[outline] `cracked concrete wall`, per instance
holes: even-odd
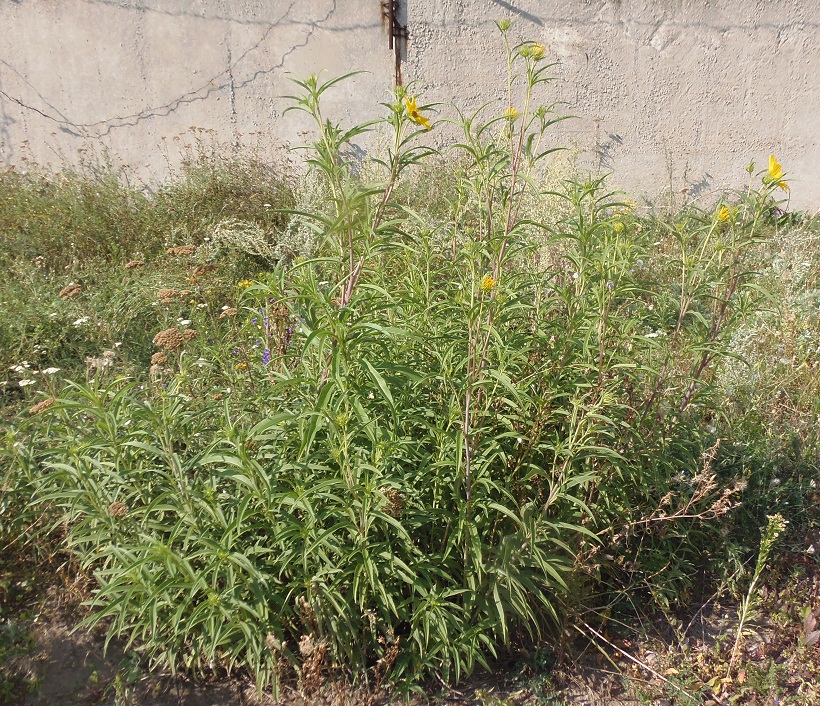
[[[799,0],[406,0],[400,0],[410,37],[402,70],[405,81],[416,80],[426,102],[440,101],[470,108],[503,97],[503,59],[495,19],[511,18],[515,36],[544,42],[559,65],[545,100],[563,100],[563,110],[579,117],[561,124],[552,135],[555,143],[578,148],[578,165],[595,173],[612,172],[612,184],[649,199],[665,191],[682,200],[745,184],[745,166],[753,158],[763,167],[770,152],[778,155],[793,184],[791,208],[817,209],[820,204],[820,84],[820,5]],[[326,68],[328,77],[361,68],[368,71],[328,93],[324,113],[346,123],[375,117],[393,78],[393,65],[379,0],[0,0],[0,147],[4,164],[22,164],[27,158],[57,166],[77,161],[80,151],[107,149],[115,163],[128,165],[146,182],[162,180],[196,139],[250,147],[268,155],[309,138],[309,124],[296,113],[283,114],[289,103],[281,96],[294,91],[287,74],[300,77]],[[449,134],[443,125],[430,134],[434,143],[447,144]],[[454,112],[442,105],[442,116]]]

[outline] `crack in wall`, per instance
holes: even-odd
[[[232,65],[232,55],[229,36],[226,34],[225,39],[227,54],[227,74],[229,78],[230,123],[233,137],[232,143],[235,148],[239,148],[240,144],[238,133],[238,118],[236,106],[236,88]]]
[[[281,56],[278,62],[264,69],[259,69],[249,76],[241,80],[236,80],[235,69],[242,61],[266,42],[275,28],[284,24],[297,2],[293,0],[283,14],[272,22],[265,22],[266,28],[256,43],[234,60],[228,44],[227,67],[198,87],[162,105],[148,107],[138,112],[122,116],[116,116],[89,123],[78,123],[71,120],[50,102],[18,71],[4,60],[0,61],[24,81],[40,99],[55,114],[50,114],[5,91],[0,88],[0,95],[24,109],[35,113],[59,125],[60,130],[74,137],[100,139],[109,135],[113,130],[134,126],[146,120],[168,116],[183,106],[206,100],[214,93],[228,89],[231,103],[231,119],[234,141],[238,141],[236,98],[237,91],[285,66],[285,62],[290,55],[308,45],[316,31],[333,18],[337,10],[337,0],[333,0],[330,8],[324,17],[310,23],[302,42],[293,44]],[[136,10],[151,9],[140,6]],[[102,2],[102,4],[117,4],[112,2]],[[85,0],[91,2],[102,0]]]

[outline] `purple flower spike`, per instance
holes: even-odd
[[[270,363],[271,359],[271,354],[270,350],[266,348],[264,351],[263,356],[263,365],[267,366]]]

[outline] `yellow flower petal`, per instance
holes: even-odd
[[[405,105],[408,117],[414,122],[424,127],[430,131],[431,127],[429,119],[422,115],[419,111],[417,104],[416,98],[412,96],[405,98]]]
[[[775,181],[779,181],[783,176],[783,172],[782,167],[777,160],[774,155],[770,155],[769,161],[768,174],[771,180]]]

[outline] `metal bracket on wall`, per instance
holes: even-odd
[[[389,49],[394,53],[395,62],[394,77],[396,86],[402,85],[401,62],[406,59],[409,34],[407,27],[407,0],[381,0],[381,9],[382,23],[388,30]]]

